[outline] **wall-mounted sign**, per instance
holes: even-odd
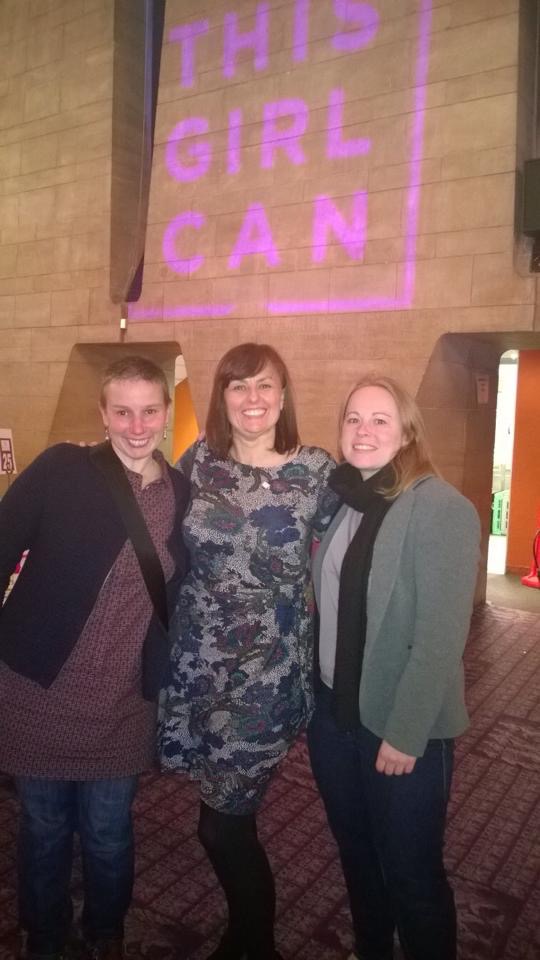
[[[168,207],[169,219],[158,224],[150,206],[154,232],[160,230],[161,280],[185,282],[174,286],[183,292],[161,307],[131,303],[128,316],[133,320],[234,316],[249,299],[251,315],[311,314],[401,309],[410,306],[414,292],[423,131],[432,0],[420,0],[415,14],[403,0],[364,2],[356,0],[296,0],[287,5],[237,0],[237,10],[216,17],[177,23],[167,32],[168,55],[177,65],[178,98],[169,95],[160,110],[171,122],[154,177],[156,198],[161,188],[177,209],[162,201],[158,220]]]
[[[477,403],[480,405],[489,404],[489,374],[485,373],[477,373],[475,378],[476,380],[476,385]]]
[[[12,430],[5,428],[0,428],[0,474],[11,474],[17,472],[15,458],[13,443]]]

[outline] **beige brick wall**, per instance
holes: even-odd
[[[162,69],[143,303],[160,315],[182,306],[234,301],[233,315],[225,320],[175,321],[176,337],[185,352],[197,408],[204,411],[213,364],[223,350],[242,337],[266,337],[285,351],[295,375],[304,435],[332,444],[336,404],[347,383],[368,366],[399,373],[413,391],[418,391],[438,339],[446,333],[531,332],[534,327],[535,280],[514,270],[514,208],[517,95],[518,3],[514,0],[433,3],[421,164],[415,289],[411,310],[302,314],[269,317],[264,305],[268,299],[296,299],[299,290],[312,299],[376,295],[398,290],[403,281],[405,213],[410,169],[408,155],[412,126],[413,84],[421,4],[397,0],[373,3],[382,18],[374,40],[355,54],[336,54],[330,39],[342,26],[331,2],[312,3],[306,60],[295,64],[291,51],[294,3],[270,3],[268,69],[255,71],[251,50],[239,55],[234,78],[223,79],[223,14],[231,4],[169,1]],[[309,240],[313,197],[324,192],[338,200],[361,188],[368,191],[369,221],[363,261],[354,263],[336,241],[322,263],[313,264]],[[281,150],[272,169],[260,169],[263,104],[295,95],[309,105],[309,126],[301,142],[307,161],[295,166]],[[213,159],[205,176],[185,183],[171,178],[164,163],[167,140],[181,119],[206,117]],[[282,263],[269,269],[265,255],[246,256],[235,270],[227,264],[248,205],[263,204]],[[336,86],[345,89],[345,137],[372,137],[370,154],[331,162],[325,158],[328,92]],[[174,215],[191,210],[203,212],[207,221],[201,229],[179,233],[177,248],[187,257],[204,250],[205,264],[190,276],[180,276],[164,262],[163,233]],[[196,42],[194,86],[183,90],[180,83],[180,45],[169,38],[171,29],[195,19],[208,21],[209,31]],[[241,173],[227,174],[227,115],[239,107],[243,111]],[[257,3],[247,0],[232,5],[240,17],[238,30],[252,30]],[[132,324],[129,336],[151,335],[152,323]]]
[[[415,79],[421,32],[421,0],[372,0],[381,20],[372,41],[354,53],[336,49],[331,38],[339,31],[353,38],[360,24],[343,24],[338,0],[313,0],[305,6],[292,0],[268,1],[268,64],[256,71],[251,50],[239,52],[230,79],[223,74],[225,13],[237,12],[239,32],[254,28],[257,0],[168,0],[161,75],[143,293],[138,307],[151,320],[129,321],[126,342],[176,341],[184,353],[198,415],[203,418],[214,364],[224,350],[243,339],[266,339],[282,350],[294,374],[303,438],[334,447],[337,406],[349,383],[369,367],[397,375],[420,398],[444,473],[473,497],[486,517],[497,358],[504,345],[537,346],[535,279],[515,266],[514,211],[516,154],[522,159],[527,138],[527,93],[518,96],[518,0],[433,0],[423,130],[416,177],[419,203],[414,292],[411,304],[397,309],[267,313],[268,299],[332,301],[349,298],[395,297],[404,287],[411,172],[410,151],[415,125]],[[119,310],[108,301],[108,227],[111,145],[112,3],[102,0],[0,0],[0,98],[0,425],[13,426],[19,463],[26,463],[50,438],[66,366],[76,344],[120,343]],[[353,258],[330,230],[325,257],[315,263],[311,240],[314,197],[329,195],[347,220],[352,217],[352,194],[364,190],[369,198],[364,255]],[[271,166],[263,167],[264,105],[286,98],[303,99],[309,110],[307,129],[297,145],[306,162],[295,164],[285,149],[276,150]],[[182,119],[205,119],[212,155],[206,175],[181,182],[166,167],[167,142]],[[270,266],[268,252],[244,256],[237,267],[229,263],[250,203],[263,208],[281,262]],[[371,138],[366,155],[328,159],[329,91],[344,90],[341,139]],[[203,225],[177,232],[173,246],[177,256],[205,255],[204,265],[184,276],[165,261],[163,234],[174,217],[191,210],[204,214]],[[208,29],[195,46],[193,86],[181,86],[181,48],[169,32],[182,24],[207,20]],[[231,302],[231,314],[220,319],[179,318],[179,308]],[[292,48],[295,10],[310,9],[304,60],[295,60]],[[242,110],[240,169],[232,173],[228,117],[232,111]],[[493,394],[487,408],[477,408],[476,374],[489,373]],[[169,148],[177,161],[189,167],[188,142]],[[284,130],[293,120],[284,116],[275,126]]]
[[[22,466],[47,444],[72,347],[81,340],[91,339],[119,313],[107,301],[112,79],[112,4],[106,0],[2,0],[0,7],[0,285],[0,424],[13,429],[18,466]]]

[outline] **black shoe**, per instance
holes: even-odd
[[[23,956],[24,960],[65,960],[65,955],[63,952],[59,952],[49,953],[45,954],[27,951]]]
[[[217,947],[207,958],[207,960],[245,960],[245,951],[243,947],[238,941],[233,933],[228,928],[223,935]]]
[[[88,948],[90,960],[124,960],[125,954],[123,940],[119,938],[114,939],[109,939],[99,940],[92,944],[88,944]]]

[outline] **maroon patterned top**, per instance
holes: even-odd
[[[140,772],[151,764],[155,750],[156,705],[143,699],[141,691],[141,650],[152,612],[152,607],[132,544],[127,540],[102,585],[98,598],[73,651],[52,685],[47,689],[16,673],[0,661],[0,770],[15,776],[30,776],[57,779],[85,780],[126,776]],[[173,562],[166,544],[174,522],[175,500],[171,481],[165,468],[162,478],[142,488],[142,478],[137,473],[126,471],[162,564],[166,581],[173,574]]]

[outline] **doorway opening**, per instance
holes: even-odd
[[[540,381],[540,331],[491,333],[443,334],[435,345],[417,395],[427,428],[434,460],[445,479],[454,484],[476,506],[482,523],[481,554],[475,603],[483,603],[487,599],[495,605],[540,611],[540,590],[521,585],[521,577],[530,571],[536,517],[540,527],[540,418],[538,414],[538,385]],[[514,433],[511,461],[497,449],[495,456],[495,485],[493,473],[498,380],[517,374],[515,421],[511,415],[506,427],[506,439],[511,447],[509,429]],[[501,573],[487,573],[488,547],[492,529],[493,493],[500,493],[509,486],[510,493],[498,498],[497,506],[509,509],[503,516],[506,527],[506,543],[502,541],[498,551],[506,553]],[[508,351],[515,351],[501,364],[499,359]],[[501,593],[506,586],[511,587],[511,596]]]
[[[535,589],[536,577],[528,581],[529,586],[524,585],[522,578],[532,573],[533,559],[533,542],[537,553],[536,533],[540,526],[540,422],[537,415],[537,397],[540,372],[540,350],[525,347],[518,352],[514,349],[502,354],[500,366],[492,483],[492,511],[488,558],[487,599],[497,605],[540,613],[540,589]]]
[[[508,350],[501,355],[499,367],[492,480],[492,506],[487,565],[488,574],[502,575],[506,573],[507,543],[510,505],[513,448],[518,369],[518,359],[519,355],[517,350]]]

